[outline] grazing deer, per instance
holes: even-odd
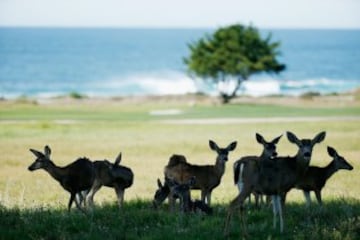
[[[45,146],[44,153],[33,149],[29,149],[37,158],[28,168],[28,170],[33,171],[39,169],[43,169],[49,173],[52,177],[60,183],[62,187],[70,193],[70,199],[68,205],[68,211],[70,211],[72,204],[75,199],[76,194],[80,194],[82,190],[83,191],[90,189],[94,181],[95,177],[95,172],[93,163],[86,158],[80,158],[74,162],[64,167],[58,167],[50,160],[51,150],[49,146]],[[77,200],[75,201],[77,208],[84,212]]]
[[[335,149],[331,147],[327,147],[328,154],[334,159],[325,167],[320,167],[310,166],[303,177],[299,179],[295,186],[299,189],[303,190],[304,195],[308,207],[311,204],[310,191],[314,191],[318,202],[318,204],[322,205],[321,191],[324,186],[329,178],[336,172],[341,169],[352,170],[353,166],[348,163],[343,157],[339,155]]]
[[[308,168],[311,158],[314,145],[323,141],[325,137],[326,133],[322,132],[318,134],[312,139],[305,139],[299,140],[292,132],[287,132],[287,137],[290,142],[295,144],[299,147],[297,154],[293,157],[278,157],[273,160],[267,161],[250,160],[242,163],[241,169],[247,168],[247,171],[239,173],[243,180],[243,187],[241,192],[230,204],[225,222],[224,233],[227,236],[231,219],[231,218],[236,209],[240,208],[241,214],[243,234],[246,234],[246,226],[244,218],[243,207],[244,200],[254,191],[264,194],[272,196],[273,212],[273,225],[276,229],[276,215],[279,215],[280,223],[280,232],[283,232],[284,225],[283,222],[281,196],[284,196],[290,189],[294,187],[296,183],[305,173]]]
[[[211,200],[211,194],[214,188],[216,188],[220,183],[225,170],[225,164],[228,159],[228,154],[236,148],[237,142],[235,141],[231,143],[225,148],[221,148],[213,141],[209,139],[209,145],[211,149],[217,153],[215,165],[194,165],[187,162],[185,157],[181,155],[173,155],[170,159],[168,164],[165,168],[164,172],[166,177],[170,179],[174,180],[179,183],[183,183],[189,180],[193,175],[196,179],[196,183],[190,188],[195,189],[201,189],[201,200],[210,206]]]
[[[203,212],[207,214],[212,214],[212,209],[206,204],[202,201],[197,200],[193,201],[191,198],[190,188],[196,183],[196,179],[193,175],[187,182],[181,184],[179,183],[174,180],[168,179],[170,188],[170,191],[173,196],[177,196],[180,200],[180,207],[182,212]]]
[[[98,161],[94,161],[95,174],[95,178],[94,183],[91,188],[86,197],[86,202],[91,206],[93,206],[93,198],[96,192],[103,186],[114,188],[117,196],[118,202],[119,207],[121,208],[123,204],[124,199],[124,195],[125,189],[130,187],[133,183],[134,175],[131,169],[120,165],[121,157],[122,159],[122,154],[120,153],[115,160],[114,164],[113,164],[106,160]]]
[[[241,178],[239,178],[240,168],[240,166],[245,166],[240,164],[244,162],[245,161],[251,161],[251,159],[259,161],[264,161],[272,159],[277,156],[276,147],[282,135],[279,136],[273,139],[272,141],[268,142],[263,138],[263,136],[258,133],[256,133],[256,139],[259,144],[263,145],[263,150],[260,156],[246,156],[241,158],[235,162],[233,166],[234,174],[234,181],[237,186],[239,190],[239,194],[242,190],[243,186],[243,182]],[[255,206],[258,207],[259,205],[259,197],[262,203],[263,202],[262,195],[256,192],[251,193],[254,195],[255,199]],[[251,198],[249,194],[249,203],[251,202]],[[242,171],[247,171],[247,169],[242,169]]]
[[[157,179],[158,188],[154,195],[153,206],[156,210],[160,204],[167,198],[171,195],[173,199],[180,198],[180,206],[183,211],[188,212],[196,212],[200,211],[208,214],[212,214],[212,210],[207,204],[200,200],[194,200],[196,201],[191,200],[190,189],[195,183],[195,177],[192,177],[188,182],[181,184],[171,179],[165,178],[164,184],[161,183],[160,179]]]
[[[161,183],[160,179],[157,179],[157,182],[158,188],[155,192],[153,202],[153,206],[156,210],[165,200],[165,199],[169,197],[170,192],[170,188],[168,182],[169,184],[169,179],[165,178],[164,184]]]

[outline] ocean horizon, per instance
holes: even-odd
[[[187,44],[196,41],[206,34],[210,34],[216,29],[174,29],[100,28],[27,28],[1,27],[0,32],[0,97],[10,99],[24,96],[31,97],[55,97],[76,93],[92,97],[107,97],[153,95],[184,94],[201,92],[213,95],[217,93],[216,86],[190,77],[182,60],[190,54]],[[259,31],[265,36],[271,32],[273,41],[281,41],[279,60],[288,67],[281,75],[260,74],[252,76],[242,86],[238,93],[253,96],[276,95],[299,95],[309,92],[317,92],[321,94],[341,93],[360,87],[360,30],[298,29],[267,29]]]

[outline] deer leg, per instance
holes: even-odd
[[[255,202],[255,207],[258,208],[260,207],[259,201],[260,202],[262,203],[262,195],[255,192],[252,194],[254,194]]]
[[[278,212],[278,208],[276,195],[272,195],[271,198],[272,198],[273,214],[273,228],[276,229],[276,225],[277,219],[276,221],[276,216]]]
[[[81,192],[79,193],[77,193],[75,197],[75,200],[76,204],[81,205],[82,204],[84,200],[82,194],[81,196]]]
[[[76,193],[71,193],[71,194],[68,205],[68,212],[70,212],[72,204],[74,201],[76,197]],[[81,208],[80,204],[76,201],[75,202],[76,206],[78,209],[84,213],[86,212]]]
[[[258,194],[260,201],[260,205],[264,205],[264,198],[263,194]]]
[[[86,214],[85,210],[82,208],[80,203],[76,201],[76,194],[74,194],[73,201],[75,200],[75,202],[77,209]],[[81,194],[81,192],[77,193],[80,194]],[[70,207],[69,210],[70,212]]]
[[[244,188],[242,192],[238,194],[238,196],[233,200],[231,202],[229,206],[227,216],[225,221],[224,230],[224,236],[228,236],[229,232],[229,227],[233,213],[239,208],[240,210],[240,218],[241,216],[243,234],[245,235],[247,234],[246,223],[244,216],[244,201],[251,193],[251,189],[249,188]]]
[[[68,212],[70,212],[72,204],[75,198],[76,193],[75,195],[75,193],[71,193],[71,194],[68,205]]]
[[[283,215],[282,208],[282,197],[279,195],[272,195],[273,213],[273,225],[274,229],[276,229],[276,225],[277,219],[276,215],[279,215],[280,229],[280,231],[282,234],[284,226],[283,219],[282,213]]]
[[[206,197],[207,201],[206,203],[209,207],[211,203],[211,192],[208,192],[207,196]]]
[[[321,204],[322,206],[322,203],[321,190],[316,190],[315,193],[317,200],[320,206]]]
[[[207,203],[206,200],[206,191],[205,190],[201,190],[201,201],[204,201],[202,202]]]
[[[169,203],[169,207],[171,212],[173,212],[175,209],[175,199],[173,194],[171,192],[168,197]]]
[[[269,206],[271,203],[271,196],[267,195],[266,196],[265,200],[266,198],[266,206]]]
[[[85,202],[86,196],[88,192],[87,190],[83,190],[85,191],[78,192],[75,197],[75,201],[77,205],[78,204],[81,206],[83,204],[85,208],[86,206],[86,200]]]
[[[286,200],[287,192],[284,192],[279,195],[280,197],[282,207],[283,211],[285,208],[285,204]]]
[[[279,195],[276,196],[277,202],[277,204],[278,208],[277,206],[279,216],[280,224],[280,233],[283,233],[284,226],[283,217],[282,204],[281,200],[281,196]]]
[[[102,186],[100,182],[97,181],[96,180],[88,193],[86,197],[86,201],[87,205],[88,206],[92,208],[94,205],[93,198],[95,194]]]
[[[123,204],[124,196],[124,189],[118,188],[119,187],[115,188],[115,191],[117,196],[119,208],[121,208]]]
[[[306,202],[307,207],[310,207],[311,202],[311,198],[310,193],[309,191],[303,191],[303,192]]]
[[[229,224],[230,224],[233,212],[240,206],[237,206],[241,204],[239,202],[241,192],[230,204],[230,207],[229,205],[227,216],[225,220],[224,229],[224,236],[228,236],[229,232]]]

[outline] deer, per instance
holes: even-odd
[[[166,177],[163,185],[161,181],[158,177],[157,181],[158,189],[156,189],[153,199],[153,208],[156,209],[165,201],[165,199],[169,197],[170,191],[170,187],[168,183],[170,181]]]
[[[86,202],[89,206],[93,207],[93,200],[94,196],[99,189],[103,186],[114,188],[116,193],[119,208],[121,208],[124,201],[124,197],[125,189],[126,189],[133,185],[134,175],[131,169],[127,167],[119,165],[121,161],[122,155],[121,151],[120,153],[116,158],[113,164],[108,161],[109,160],[104,160],[94,161],[95,175],[94,183],[89,190],[86,196]]]
[[[171,179],[167,179],[170,190],[170,192],[174,195],[172,196],[177,196],[180,200],[180,205],[181,211],[185,213],[192,212],[196,213],[197,212],[203,212],[208,215],[212,214],[212,209],[206,204],[202,201],[198,200],[192,200],[191,197],[190,188],[195,185],[196,181],[196,179],[193,175],[187,182],[183,183],[179,183],[176,181]]]
[[[243,180],[243,186],[242,190],[230,203],[225,221],[224,230],[224,236],[228,235],[231,218],[236,209],[240,209],[241,219],[241,223],[244,235],[247,235],[246,226],[244,218],[244,200],[254,191],[259,192],[263,194],[272,196],[273,214],[273,227],[276,228],[276,221],[277,215],[279,215],[280,229],[280,233],[282,233],[284,229],[284,223],[282,214],[282,198],[290,189],[294,187],[301,177],[303,177],[309,166],[314,145],[321,142],[325,139],[326,133],[322,132],[318,133],[313,139],[303,139],[299,140],[294,133],[288,131],[287,134],[288,141],[298,146],[298,151],[295,156],[277,157],[269,161],[265,161],[249,160],[242,163],[241,169],[247,169],[247,171],[241,171],[240,176]]]
[[[196,165],[188,163],[183,155],[177,155],[175,154],[171,156],[168,165],[165,167],[164,172],[165,177],[176,181],[179,183],[183,183],[189,180],[193,175],[196,179],[196,183],[190,187],[192,189],[196,189],[201,190],[201,200],[210,206],[211,202],[211,194],[214,188],[218,186],[225,171],[225,164],[228,160],[228,154],[236,148],[237,143],[236,141],[232,142],[225,148],[221,148],[213,141],[209,139],[209,145],[211,150],[215,151],[217,154],[216,160],[214,165]],[[174,203],[171,196],[170,197],[171,206],[173,207]]]
[[[28,167],[28,171],[34,171],[39,169],[43,169],[47,172],[57,181],[58,181],[63,188],[70,193],[70,198],[68,204],[68,211],[70,212],[71,207],[74,200],[77,208],[83,212],[85,212],[80,205],[80,203],[75,199],[77,194],[79,194],[83,191],[90,189],[93,184],[95,177],[95,171],[93,163],[89,159],[85,158],[80,158],[66,166],[62,167],[56,166],[54,162],[50,159],[51,151],[50,147],[46,145],[44,148],[44,153],[41,152],[34,149],[29,149],[36,157],[35,161]]]
[[[237,185],[239,192],[240,193],[241,192],[243,187],[243,183],[241,178],[239,178],[240,168],[242,162],[251,160],[252,159],[259,161],[266,161],[275,158],[277,155],[276,146],[282,136],[282,135],[279,136],[275,138],[271,141],[267,142],[261,134],[257,133],[256,134],[256,138],[257,142],[263,146],[263,150],[260,156],[245,156],[234,162],[233,166],[234,176],[234,181],[235,185]],[[262,195],[256,192],[251,193],[254,195],[255,199],[255,206],[258,207],[259,205],[259,198],[262,204],[263,202]],[[251,194],[248,199],[249,199],[249,204],[251,201]],[[247,169],[243,169],[243,171],[247,171]]]
[[[190,189],[195,183],[195,176],[189,179],[186,183],[181,184],[172,179],[165,178],[164,184],[162,184],[160,179],[157,179],[158,188],[154,194],[153,205],[153,209],[157,209],[160,204],[171,194],[174,199],[179,198],[180,200],[180,208],[185,212],[196,212],[200,211],[208,214],[212,214],[212,210],[207,204],[200,200],[194,200],[196,201],[191,200]]]
[[[340,169],[349,170],[349,171],[353,170],[353,166],[347,162],[345,158],[339,155],[335,149],[329,146],[327,148],[328,155],[333,158],[331,162],[326,166],[322,167],[310,166],[303,177],[296,183],[295,187],[303,191],[307,206],[309,207],[311,203],[310,191],[314,191],[319,205],[322,205],[321,191],[330,177]]]

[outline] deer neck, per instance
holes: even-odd
[[[337,170],[338,172],[338,168],[336,166],[335,162],[332,161],[332,162],[327,165],[327,166],[323,168],[324,170],[324,176],[326,180],[330,178]]]
[[[53,178],[60,182],[61,182],[64,177],[65,173],[65,169],[57,166],[52,162],[51,161],[45,169]]]
[[[298,176],[300,176],[304,175],[308,168],[309,167],[310,161],[309,162],[304,160],[302,156],[301,158],[298,153],[294,158],[295,158],[296,164],[296,171]]]
[[[217,175],[221,177],[224,174],[225,170],[225,162],[218,159],[217,158],[215,165],[215,171]]]
[[[264,150],[259,157],[260,160],[268,160],[270,157],[267,156]]]

